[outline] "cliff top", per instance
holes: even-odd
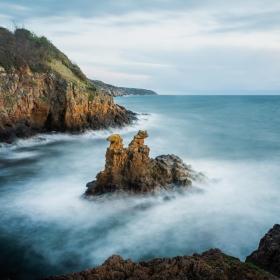
[[[51,71],[57,73],[65,79],[78,83],[86,83],[89,87],[92,86],[85,75],[77,65],[71,62],[69,58],[58,49],[44,36],[40,37],[36,35],[28,30],[23,28],[19,28],[12,32],[5,28],[0,27],[0,64],[6,71],[17,70],[28,67],[30,68],[32,72],[39,72],[39,73]]]

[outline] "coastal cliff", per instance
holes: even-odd
[[[208,279],[218,280],[280,280],[276,275],[270,274],[275,272],[274,268],[279,264],[279,253],[271,262],[272,269],[267,272],[248,262],[244,263],[238,259],[223,253],[218,249],[211,249],[201,254],[195,254],[192,256],[180,256],[172,258],[159,258],[148,261],[134,262],[131,260],[125,260],[119,256],[112,256],[105,261],[101,266],[78,273],[60,276],[54,276],[45,280],[104,280],[114,280],[118,279],[137,280],[148,280],[152,279],[163,280],[184,280],[188,279],[195,280],[210,280]],[[275,230],[276,226],[278,229],[280,226],[276,225],[273,230],[269,231],[270,239],[278,240],[279,230]],[[264,252],[272,251],[274,246],[267,246]]]
[[[7,72],[2,68],[0,75],[0,141],[10,141],[16,137],[27,137],[39,132],[56,131],[67,131],[74,132],[86,129],[98,129],[123,125],[128,124],[133,120],[134,114],[122,107],[115,104],[111,96],[106,95],[105,93],[92,90],[82,84],[78,84],[72,81],[65,79],[56,73],[34,73],[28,68]]]
[[[77,65],[75,65],[61,52],[44,37],[39,37],[24,29],[17,29],[14,33],[0,27],[0,141],[10,142],[19,137],[27,137],[39,132],[59,131],[63,132],[67,131],[76,132],[86,129],[97,129],[124,125],[132,122],[135,118],[135,114],[116,104],[111,96],[96,88],[86,77]]]
[[[86,195],[99,195],[107,193],[119,192],[134,193],[144,193],[153,192],[162,189],[171,189],[175,187],[189,187],[192,183],[192,181],[201,178],[203,175],[195,172],[189,166],[185,165],[181,159],[174,155],[162,155],[153,159],[149,157],[150,148],[143,143],[148,136],[146,131],[140,131],[135,136],[127,148],[123,147],[123,141],[120,135],[116,134],[112,135],[107,139],[110,143],[106,153],[106,159],[105,170],[101,172],[96,176],[96,180],[87,184],[87,188]]]

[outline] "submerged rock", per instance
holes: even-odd
[[[105,170],[101,172],[96,176],[96,180],[87,184],[87,188],[86,195],[98,195],[115,192],[142,193],[152,192],[158,189],[163,188],[167,189],[176,187],[186,187],[190,186],[193,180],[200,176],[196,173],[177,156],[173,155],[162,155],[153,159],[149,157],[150,148],[144,144],[144,140],[148,137],[147,131],[139,131],[126,149],[123,145],[123,141],[120,135],[116,134],[112,135],[106,139],[111,143],[106,153],[106,159]]]
[[[258,249],[251,254],[251,255],[246,258],[246,262],[249,262],[254,264],[259,267],[268,271],[278,276],[280,276],[280,225],[276,224],[260,241]]]
[[[188,280],[186,279],[196,280],[274,280],[279,279],[249,264],[241,263],[239,259],[225,255],[219,249],[212,249],[200,255],[196,254],[192,256],[188,256],[169,258],[160,258],[149,261],[136,263],[130,260],[125,260],[119,256],[112,256],[99,267],[81,272],[63,276],[50,277],[48,280],[75,280],[79,279],[84,280],[120,280],[124,279],[131,280],[149,280],[153,279],[162,280]]]

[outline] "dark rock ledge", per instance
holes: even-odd
[[[251,254],[251,255],[247,257],[246,262],[250,262],[263,269],[269,271],[274,274],[280,277],[280,225],[276,224],[260,241],[258,249]]]
[[[242,262],[238,259],[227,255],[223,253],[218,249],[212,249],[200,254],[195,254],[192,256],[183,256],[171,258],[160,258],[142,262],[134,262],[130,260],[125,260],[119,256],[112,256],[104,262],[101,266],[81,272],[62,276],[56,276],[45,279],[46,280],[137,280],[275,280],[280,279],[276,276],[279,272],[279,251],[277,250],[266,266],[269,270],[273,275],[265,271],[250,263],[252,260],[252,255],[255,256],[255,252],[249,257],[247,259],[246,263]],[[275,246],[279,248],[279,241],[280,225],[275,225],[273,229],[260,241],[262,245],[266,242],[266,246],[261,246],[262,256],[269,256],[271,252],[275,250]]]
[[[162,155],[153,159],[149,157],[149,147],[143,143],[148,136],[147,131],[139,131],[126,149],[123,145],[123,141],[120,135],[116,134],[112,135],[107,139],[110,143],[106,153],[106,159],[105,170],[96,175],[96,180],[87,184],[87,188],[86,195],[101,195],[107,193],[121,192],[138,194],[149,193],[162,189],[183,188],[191,187],[192,181],[200,179],[203,175],[195,172],[177,156],[173,155]]]

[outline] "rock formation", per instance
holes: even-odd
[[[176,186],[186,187],[191,185],[193,179],[200,175],[192,171],[190,167],[184,164],[180,158],[174,155],[161,155],[152,160],[149,156],[149,147],[143,143],[148,136],[147,131],[139,131],[126,149],[123,145],[123,141],[120,135],[117,134],[111,135],[107,140],[111,143],[106,153],[106,159],[105,170],[101,172],[97,175],[96,180],[87,184],[87,188],[86,195],[98,195],[106,193],[118,192],[139,193],[143,193],[152,192],[160,188],[172,188]]]
[[[115,104],[111,97],[101,92],[92,92],[85,87],[66,80],[56,74],[48,73],[36,73],[20,71],[15,71],[8,73],[2,70],[0,74],[0,141],[10,141],[17,137],[26,137],[38,132],[57,131],[68,131],[72,132],[79,131],[86,129],[98,129],[123,125],[128,124],[134,119],[134,114],[128,111],[124,108]]]
[[[10,142],[17,137],[26,137],[38,132],[57,131],[68,131],[73,132],[88,129],[97,129],[128,124],[135,118],[134,114],[122,107],[115,104],[112,97],[95,87],[85,76],[82,71],[44,37],[39,37],[24,29],[18,29],[13,33],[0,27],[0,39],[1,43],[0,50],[0,141]]]
[[[260,241],[258,249],[251,254],[251,255],[247,257],[246,262],[249,262],[280,277],[280,225],[276,224]]]
[[[212,249],[200,255],[196,254],[190,257],[186,256],[182,257],[155,259],[148,261],[136,263],[130,260],[125,260],[118,256],[112,256],[100,266],[94,269],[87,270],[83,272],[62,276],[51,277],[47,280],[124,280],[183,280],[241,280],[274,280],[280,279],[255,267],[245,263],[240,262],[239,259],[225,255],[219,249]]]

